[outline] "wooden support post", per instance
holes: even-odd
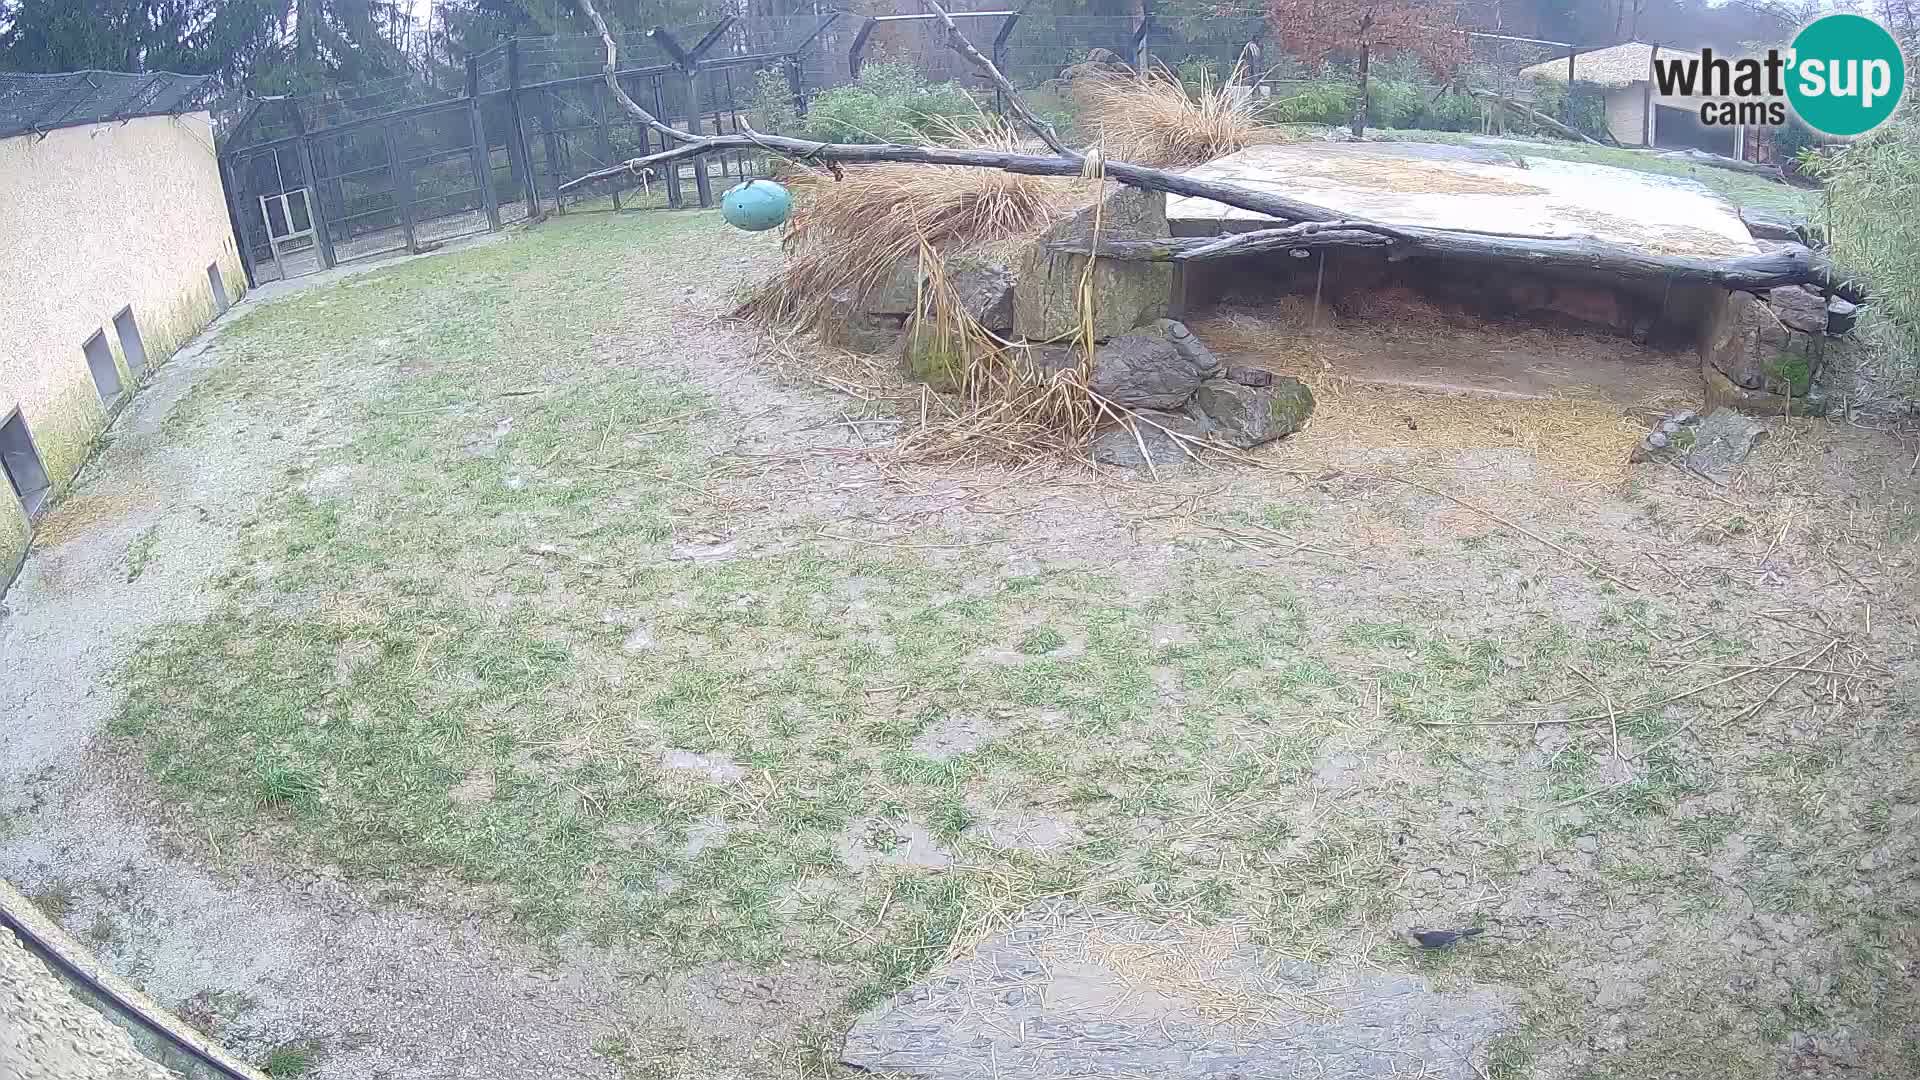
[[[1153,16],[1150,12],[1142,15],[1140,23],[1135,27],[1129,42],[1129,63],[1137,71],[1144,71],[1146,62],[1152,58],[1145,42],[1153,26]]]
[[[477,59],[470,56],[466,62],[466,93],[471,143],[470,156],[474,176],[491,231],[498,231],[502,226],[492,178],[491,153],[485,133],[483,116],[480,108]]]
[[[409,252],[416,254],[419,250],[413,218],[413,181],[412,170],[403,157],[392,124],[382,126],[383,137],[389,157],[390,176]]]
[[[1646,81],[1643,85],[1643,145],[1650,148],[1656,145],[1656,107],[1653,96],[1653,90],[1655,74],[1654,63],[1659,51],[1659,45],[1655,44],[1651,47]]]
[[[520,100],[521,67],[517,39],[509,39],[507,45],[509,84],[507,97],[510,126],[509,137],[509,154],[519,171],[524,185],[529,221],[542,220],[542,212],[525,132]]]
[[[713,206],[713,196],[707,156],[703,155],[692,159],[697,197],[700,208],[709,208]],[[699,111],[700,71],[697,67],[686,73],[687,112],[688,130],[697,135],[700,124]]]
[[[1562,120],[1572,127],[1574,116],[1574,103],[1575,65],[1577,53],[1569,51],[1568,60],[1567,90],[1563,103],[1563,113]]]
[[[611,139],[608,105],[609,90],[603,81],[591,84],[594,89],[594,101],[598,128],[597,135],[597,156],[604,165],[611,165],[614,161]],[[616,212],[622,209],[619,185],[614,185],[611,190],[612,207]]]

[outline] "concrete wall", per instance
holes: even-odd
[[[1604,99],[1607,128],[1616,141],[1625,146],[1641,146],[1645,137],[1645,82],[1636,82],[1627,86],[1607,90]]]
[[[81,349],[95,331],[105,331],[126,392],[135,388],[111,320],[130,304],[144,340],[149,375],[216,314],[206,266],[218,265],[230,302],[242,294],[246,281],[228,219],[208,115],[200,113],[75,127],[0,140],[0,421],[17,406],[25,418],[57,496],[69,486],[108,420]],[[0,587],[4,587],[26,546],[29,524],[12,492],[0,481]]]

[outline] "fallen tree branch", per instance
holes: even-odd
[[[1537,123],[1567,138],[1593,145],[1605,145],[1579,131],[1518,101],[1488,90],[1474,88],[1470,88],[1469,93],[1474,96],[1487,98],[1530,117]]]
[[[1337,219],[1255,231],[1222,238],[1177,238],[1103,241],[1094,252],[1101,257],[1121,260],[1189,262],[1273,251],[1334,247],[1391,247],[1395,259],[1418,256],[1525,266],[1544,271],[1596,272],[1631,279],[1715,285],[1733,291],[1757,291],[1806,283],[1819,285],[1854,303],[1867,301],[1866,284],[1836,268],[1825,256],[1798,244],[1755,255],[1721,260],[1661,255],[1589,237],[1518,236]],[[1056,242],[1054,249],[1081,255],[1089,252],[1083,240]]]
[[[1786,183],[1785,175],[1779,167],[1759,164],[1695,149],[1689,148],[1684,150],[1653,152],[1657,157],[1710,167],[1760,176],[1782,183]]]

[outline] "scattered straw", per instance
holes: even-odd
[[[1387,454],[1429,456],[1438,461],[1468,450],[1508,449],[1529,452],[1537,465],[1567,479],[1615,489],[1630,475],[1630,454],[1646,427],[1616,402],[1572,395],[1538,398],[1496,397],[1374,384],[1347,374],[1368,345],[1346,328],[1327,334],[1306,333],[1313,320],[1302,299],[1259,317],[1231,312],[1211,314],[1192,323],[1195,334],[1227,360],[1301,378],[1314,391],[1316,404],[1308,426],[1282,445],[1292,460],[1364,466]],[[1407,348],[1418,350],[1418,334],[1443,330],[1440,313],[1411,309],[1395,317],[1393,331]]]

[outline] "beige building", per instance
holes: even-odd
[[[0,76],[0,102],[17,106],[0,117],[0,470],[0,589],[12,579],[29,544],[33,520],[72,483],[99,434],[154,370],[245,291],[246,280],[230,223],[208,112],[168,110],[168,101],[191,101],[201,80],[172,76],[121,76],[95,72],[76,98],[74,76]]]
[[[1639,42],[1627,42],[1606,48],[1576,54],[1571,61],[1563,57],[1521,69],[1522,76],[1560,81],[1573,80],[1597,85],[1603,89],[1607,131],[1619,145],[1673,148],[1696,148],[1734,157],[1741,134],[1738,129],[1708,127],[1699,123],[1698,110],[1707,97],[1659,94],[1652,75],[1654,58],[1700,58],[1691,51]]]

